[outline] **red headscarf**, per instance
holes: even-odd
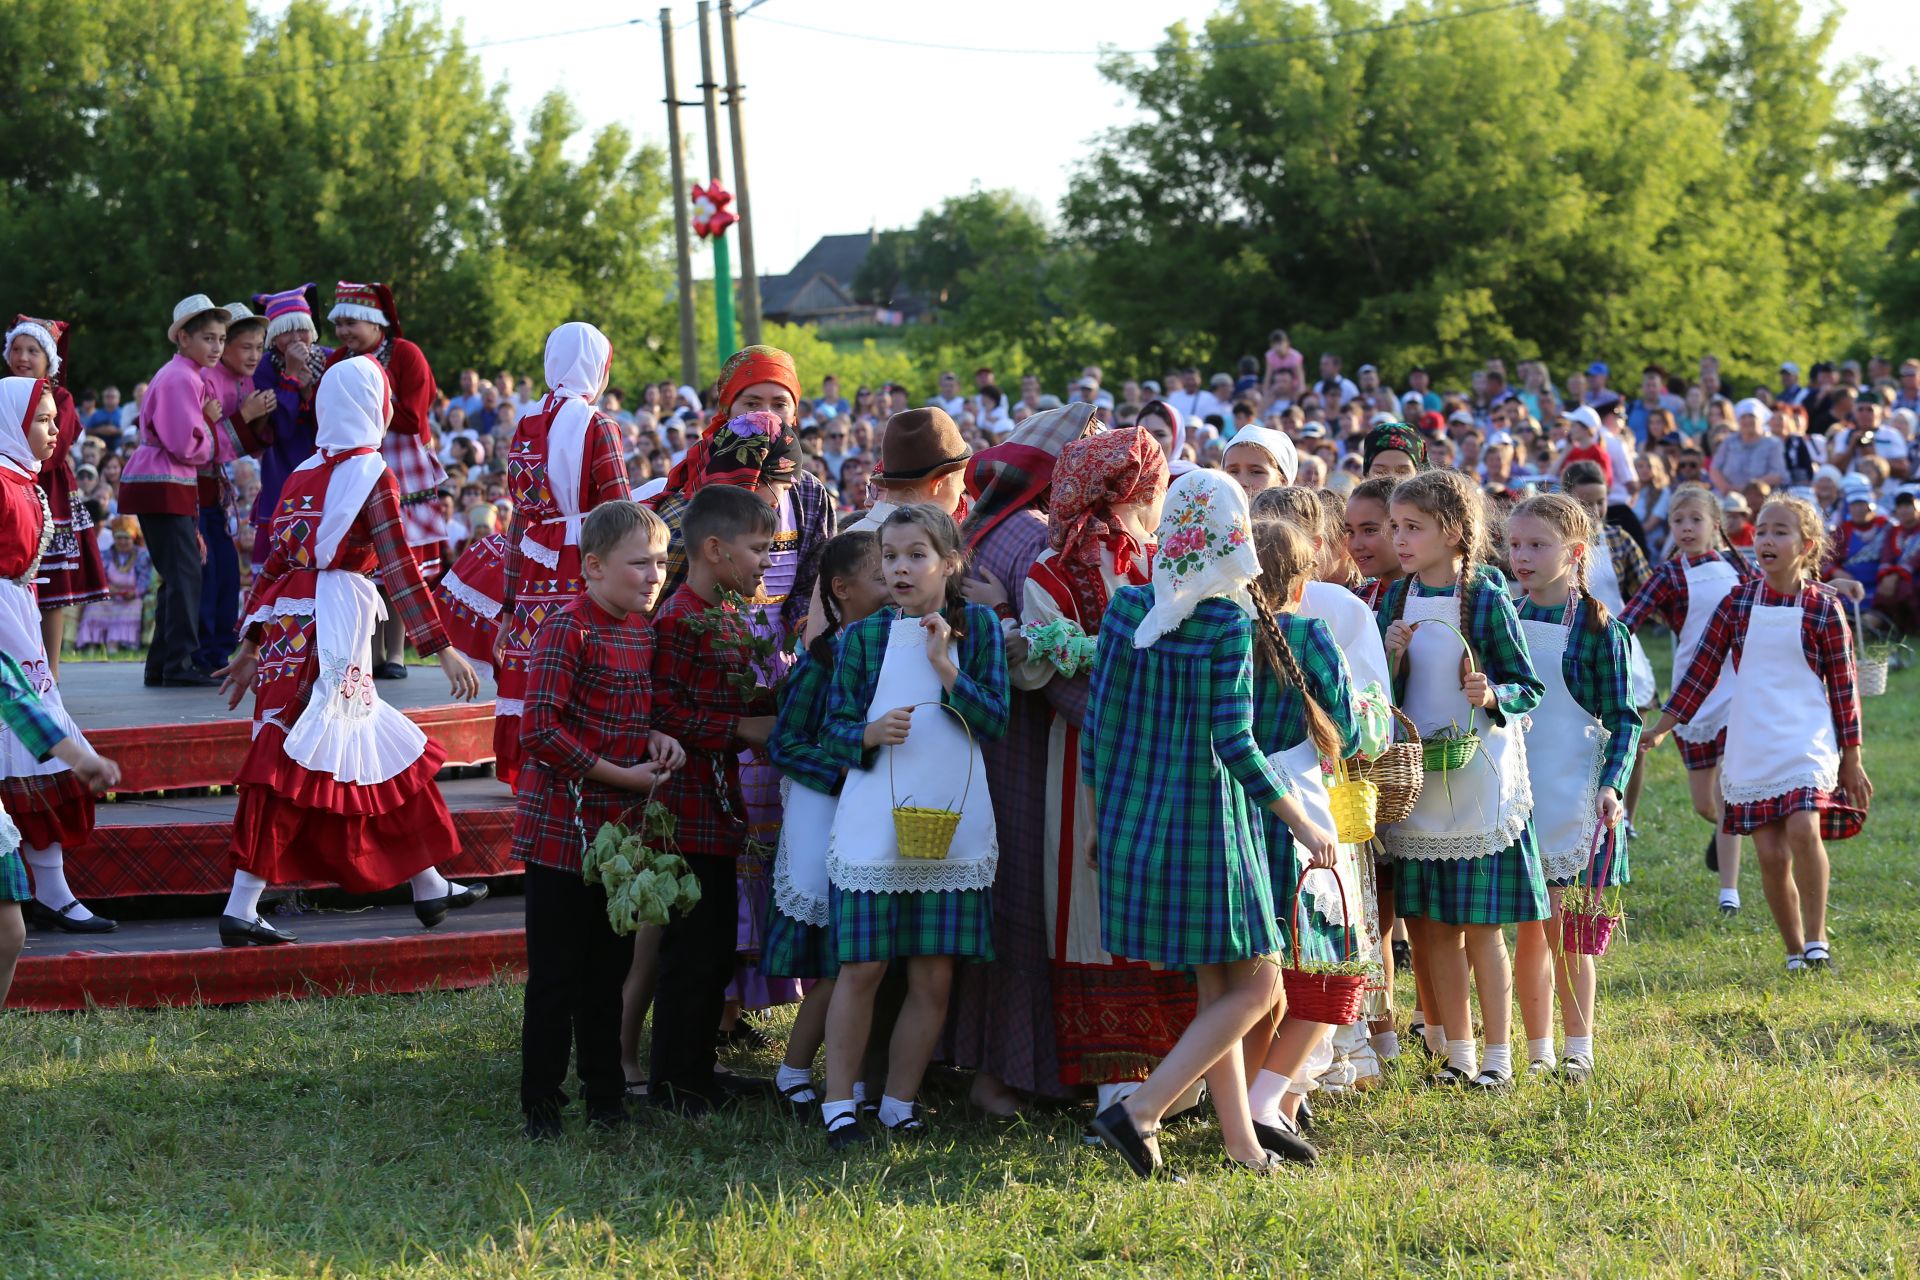
[[[765,345],[743,347],[727,360],[718,378],[719,396],[716,412],[723,415],[731,414],[734,401],[745,388],[761,383],[774,383],[788,390],[797,408],[801,396],[799,380],[792,356],[783,350]]]
[[[1093,631],[1104,613],[1109,598],[1102,574],[1102,547],[1112,554],[1117,574],[1132,578],[1145,549],[1129,532],[1109,522],[1113,507],[1149,501],[1166,489],[1170,473],[1164,453],[1149,432],[1134,428],[1087,436],[1066,444],[1054,469],[1049,512],[1049,542],[1058,554],[1061,569],[1072,590],[1083,630]]]

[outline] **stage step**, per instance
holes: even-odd
[[[96,905],[112,898],[227,893],[232,881],[229,849],[238,797],[229,790],[228,794],[121,799],[98,805],[94,846],[67,859],[68,880],[79,898]],[[461,842],[461,855],[439,869],[450,876],[491,877],[518,873],[522,868],[508,857],[514,810],[511,790],[494,778],[482,777],[439,781]]]
[[[524,900],[516,893],[499,893],[474,907],[452,913],[438,929],[423,929],[409,904],[313,913],[273,921],[302,939],[295,945],[222,949],[217,942],[217,905],[204,917],[126,922],[115,933],[91,936],[30,929],[7,1007],[50,1011],[83,1009],[91,1005],[145,1008],[194,1003],[231,1004],[285,997],[302,998],[466,988],[525,976]]]

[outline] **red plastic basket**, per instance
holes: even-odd
[[[1597,910],[1571,912],[1562,910],[1561,944],[1566,953],[1599,957],[1606,953],[1615,929],[1624,918],[1621,914]],[[1599,879],[1593,860],[1605,835],[1606,828],[1596,824],[1595,839],[1589,853],[1587,872],[1590,881]],[[1590,883],[1586,886],[1590,902],[1597,900],[1598,886]]]
[[[1359,1020],[1370,979],[1364,974],[1334,974],[1310,971],[1283,964],[1282,976],[1287,1016],[1313,1022],[1335,1025],[1347,1025]],[[1306,874],[1303,870],[1297,883],[1290,914],[1290,960],[1300,956],[1299,933],[1301,898]],[[1350,916],[1343,883],[1336,870],[1333,874],[1341,899],[1343,920]],[[1352,949],[1345,942],[1353,927],[1349,924],[1342,927],[1342,951],[1349,957]]]

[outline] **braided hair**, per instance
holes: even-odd
[[[1725,533],[1724,509],[1719,498],[1706,486],[1692,482],[1676,486],[1669,499],[1669,521],[1674,511],[1697,505],[1704,508],[1713,530],[1712,543],[1714,552],[1730,565],[1742,580],[1751,575],[1751,568],[1733,548]],[[1676,544],[1670,547],[1668,554],[1670,558],[1681,554]]]
[[[1337,729],[1315,695],[1277,619],[1303,584],[1313,578],[1316,556],[1307,535],[1284,517],[1257,514],[1253,527],[1253,542],[1262,572],[1250,586],[1257,610],[1257,651],[1261,662],[1301,695],[1305,710],[1309,737],[1322,757],[1340,758],[1343,745]],[[1261,497],[1288,490],[1267,490]]]
[[[1458,567],[1459,633],[1471,650],[1472,596],[1478,584],[1478,568],[1485,557],[1487,516],[1479,489],[1462,473],[1454,470],[1437,470],[1422,473],[1399,483],[1392,492],[1391,505],[1409,505],[1437,521],[1442,538],[1454,544],[1454,560]],[[1405,588],[1395,596],[1392,620],[1399,621],[1414,584],[1409,574]]]
[[[921,529],[937,555],[952,567],[946,580],[941,615],[947,622],[955,642],[964,637],[966,603],[962,590],[968,558],[959,527],[950,514],[932,503],[914,503],[898,507],[883,521],[882,530],[893,526],[910,525]]]
[[[808,644],[808,652],[816,663],[831,670],[835,662],[834,639],[842,624],[839,601],[833,590],[835,581],[859,577],[872,569],[879,555],[878,535],[871,531],[856,530],[838,534],[823,547],[818,564],[819,597],[826,627]]]
[[[1603,631],[1611,620],[1606,606],[1590,591],[1590,564],[1594,554],[1610,554],[1588,510],[1580,503],[1561,493],[1544,493],[1527,499],[1514,509],[1513,517],[1527,517],[1538,520],[1552,528],[1568,543],[1578,542],[1586,544],[1586,554],[1572,558],[1573,588],[1586,604],[1586,629],[1592,632]]]

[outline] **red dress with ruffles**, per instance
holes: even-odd
[[[77,481],[70,453],[83,431],[72,396],[65,388],[53,384],[50,388],[57,407],[57,439],[54,454],[41,466],[37,482],[47,499],[54,535],[42,560],[38,599],[42,612],[104,600],[108,595],[104,566],[90,510],[74,497]]]
[[[505,538],[503,615],[505,627],[502,661],[496,672],[495,775],[512,786],[523,756],[520,735],[528,668],[535,636],[541,624],[584,591],[577,537],[579,518],[603,502],[631,498],[617,423],[595,410],[582,440],[577,512],[564,512],[556,500],[548,477],[549,434],[559,406],[550,405],[519,421],[508,455],[506,478],[515,510]],[[571,518],[574,538],[567,538]]]
[[[317,690],[374,705],[378,696],[370,671],[349,670],[332,684],[322,680],[314,601],[320,596],[323,569],[370,577],[376,572],[419,653],[436,653],[449,643],[405,540],[398,482],[384,470],[328,564],[317,563],[317,540],[332,467],[325,465],[290,475],[271,526],[272,548],[249,597],[243,628],[259,646],[252,745],[236,780],[240,794],[232,850],[235,866],[276,884],[323,882],[361,893],[384,891],[459,852],[451,815],[434,781],[446,754],[429,738],[407,767],[378,783],[347,782],[297,763],[288,753],[286,740]]]
[[[506,534],[487,534],[469,544],[434,588],[435,602],[452,647],[473,662],[478,670],[490,673],[505,591]]]

